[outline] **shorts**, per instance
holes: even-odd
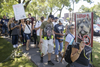
[[[37,42],[40,42],[40,36],[37,36]]]
[[[47,40],[42,39],[43,43],[41,44],[42,46],[42,53],[45,55],[48,53],[46,52],[51,53],[53,52],[54,44],[53,43],[53,39]]]
[[[31,36],[31,34],[25,34],[25,38],[26,40],[30,40]]]

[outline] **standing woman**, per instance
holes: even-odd
[[[13,21],[11,17],[8,23],[8,29],[10,37],[11,39],[11,30],[12,32],[11,27],[11,23],[13,23]]]
[[[23,43],[24,46],[25,44],[25,36],[23,28],[22,28],[25,24],[24,19],[21,19],[20,22],[20,34],[22,38],[21,39]]]
[[[32,25],[29,20],[28,18],[26,21],[26,24],[23,26],[22,27],[24,31],[25,35],[25,38],[27,42],[26,43],[26,50],[29,50],[30,39],[32,34]]]

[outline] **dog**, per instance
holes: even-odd
[[[77,40],[79,43],[82,41],[84,35],[90,36],[89,35],[91,31],[91,27],[90,20],[89,18],[85,18],[83,19],[77,20],[77,25],[76,29],[78,34],[76,35],[78,35]]]

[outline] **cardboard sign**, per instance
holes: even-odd
[[[76,13],[75,16],[75,30],[76,42],[77,42],[81,43],[79,42],[84,41],[85,46],[86,45],[90,45],[89,46],[93,47],[93,13]]]
[[[15,4],[17,5],[13,5],[14,15],[15,13],[15,18],[16,20],[25,19],[26,17],[24,9],[23,4]]]

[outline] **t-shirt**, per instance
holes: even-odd
[[[54,28],[52,22],[48,23],[50,22],[44,21],[46,22],[43,22],[40,28],[43,29],[43,38],[45,35],[48,39],[52,39],[51,38],[52,33],[53,35],[52,30],[54,30]]]
[[[33,25],[34,18],[32,17],[30,18],[29,18],[32,25]]]
[[[12,31],[12,35],[18,35],[18,28],[14,28]],[[17,23],[15,24],[16,23],[11,23],[11,28],[12,28],[18,25]]]
[[[25,28],[24,33],[26,34],[30,34],[31,32],[31,23],[30,25],[26,25],[25,23]]]
[[[7,27],[7,26],[9,19],[2,19],[1,21],[2,27]]]
[[[37,21],[35,28],[36,27],[37,28],[41,26],[42,22],[41,21]],[[40,29],[37,30],[37,35],[40,36]]]
[[[63,35],[64,27],[63,25],[56,24],[54,28],[54,31],[57,33],[62,33]],[[62,37],[64,37],[56,34],[55,35],[56,40],[58,36],[60,39]]]
[[[92,48],[89,46],[85,46],[79,57],[75,62],[82,64],[86,66],[88,66],[89,62],[89,58],[90,60],[89,56],[92,51]],[[73,45],[72,47],[79,49],[79,44],[75,44],[77,45]],[[85,56],[86,56],[86,57],[85,58]]]
[[[66,36],[66,37],[65,41],[69,43],[70,45],[70,42],[76,37],[70,33]]]

